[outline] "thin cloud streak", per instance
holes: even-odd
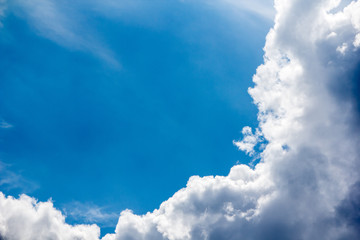
[[[1,120],[0,123],[0,128],[6,129],[13,128],[13,125],[9,123],[4,120]]]
[[[98,206],[91,203],[83,203],[76,201],[67,204],[62,208],[65,215],[75,221],[85,223],[95,223],[103,227],[113,227],[116,223],[119,214],[112,212],[108,212],[106,207],[102,206]]]
[[[230,7],[234,8],[238,11],[243,11],[253,13],[264,18],[268,20],[273,21],[273,20],[275,16],[275,11],[272,0],[261,1],[251,1],[251,2],[243,0],[225,0],[220,2],[223,4],[229,5]]]
[[[12,171],[10,168],[11,167],[10,165],[0,161],[0,185],[1,189],[11,190],[15,189],[19,190],[23,193],[31,193],[39,187],[36,183],[29,181],[23,177],[20,173]]]
[[[121,65],[116,58],[114,53],[109,49],[103,41],[99,40],[99,37],[94,29],[90,26],[86,24],[86,16],[79,9],[73,8],[70,3],[60,5],[57,1],[51,0],[37,0],[33,1],[15,0],[7,5],[9,11],[15,12],[20,17],[26,19],[39,35],[49,39],[64,47],[71,49],[90,52],[95,56],[101,59],[114,68],[121,68]]]
[[[4,27],[3,26],[3,23],[1,21],[4,16],[5,16],[5,12],[7,8],[7,4],[6,6],[7,0],[0,0],[0,28]]]
[[[49,39],[64,47],[71,49],[89,52],[114,68],[121,69],[121,64],[118,60],[116,55],[100,37],[92,26],[87,24],[88,13],[95,13],[100,16],[123,20],[131,17],[130,12],[141,18],[154,7],[158,6],[160,10],[153,17],[157,18],[162,14],[161,5],[161,1],[153,4],[149,4],[144,1],[99,1],[95,0],[89,1],[80,1],[76,3],[66,2],[60,5],[57,1],[51,0],[47,0],[43,1],[39,0],[32,1],[16,0],[9,2],[5,0],[1,0],[0,5],[0,17],[5,17],[4,10],[8,8],[8,11],[14,12],[19,16],[26,19],[39,35]],[[251,2],[227,0],[223,1],[217,1],[204,0],[203,3],[212,5],[221,11],[225,8],[228,12],[236,10],[232,13],[237,16],[239,12],[246,12],[253,13],[272,22],[275,12],[271,1],[264,2],[254,1]],[[153,21],[147,18],[143,24],[148,24]],[[152,25],[160,24],[156,20]],[[191,2],[183,1],[189,4],[193,4]]]

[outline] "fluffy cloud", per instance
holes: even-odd
[[[0,192],[0,239],[17,240],[49,239],[80,240],[92,240],[99,239],[100,231],[99,227],[95,225],[84,225],[72,226],[65,223],[65,218],[60,211],[54,209],[53,205],[50,201],[37,203],[33,198],[23,195],[18,199],[15,199],[11,197],[6,197]]]
[[[253,156],[255,153],[255,149],[254,149],[257,144],[262,141],[261,135],[262,135],[258,128],[257,130],[256,128],[255,134],[253,133],[251,128],[247,126],[242,129],[242,133],[244,137],[242,141],[234,141],[233,143],[241,150],[247,153],[248,155]]]
[[[244,128],[244,140],[234,144],[251,155],[260,135],[268,143],[260,155],[262,161],[253,168],[243,165],[233,166],[228,176],[191,177],[186,187],[176,193],[156,210],[140,216],[126,210],[121,213],[115,233],[106,235],[102,240],[150,240],[166,239],[171,240],[230,239],[360,239],[359,227],[360,223],[359,202],[360,185],[359,172],[359,131],[358,126],[360,107],[358,95],[360,56],[359,52],[360,16],[360,1],[352,2],[339,10],[339,0],[276,0],[275,5],[277,12],[274,28],[270,30],[266,40],[264,64],[259,66],[253,79],[256,85],[248,90],[259,109],[259,129],[254,135],[249,128]],[[39,203],[25,195],[17,199],[0,195],[0,235],[6,239],[99,239],[99,229],[95,226],[71,226],[66,224],[61,213],[53,208],[51,202]]]

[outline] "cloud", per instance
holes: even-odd
[[[5,16],[4,12],[6,9],[13,14],[26,20],[35,31],[39,35],[48,39],[64,47],[74,50],[89,52],[110,65],[116,68],[122,68],[115,53],[107,46],[106,41],[102,39],[96,28],[88,23],[90,19],[98,16],[125,21],[133,21],[146,25],[146,27],[152,27],[166,23],[168,14],[164,9],[164,1],[153,1],[149,4],[147,1],[139,0],[114,1],[108,0],[101,1],[97,0],[79,1],[75,3],[68,1],[62,2],[62,4],[54,0],[35,0],[31,1],[23,0],[15,0],[8,2],[5,0],[0,0],[0,20]],[[252,2],[227,0],[223,1],[203,0],[203,2],[221,8],[226,7],[226,11],[235,10],[236,14],[240,12],[250,12],[267,19],[272,20],[274,16],[274,12],[271,0],[265,2],[257,0]],[[178,0],[184,2],[191,4],[194,2]]]
[[[220,2],[222,3],[220,4],[225,4],[230,6],[234,9],[240,11],[250,12],[269,20],[273,20],[273,19],[275,15],[275,11],[273,5],[273,1],[271,0],[260,0],[262,1],[257,0],[251,1],[251,2],[243,0],[225,0]]]
[[[4,190],[4,189],[9,190],[16,189],[20,190],[23,193],[29,193],[33,191],[38,188],[37,184],[33,182],[29,181],[23,177],[18,173],[13,171],[10,169],[10,165],[0,161],[0,188]]]
[[[10,124],[4,120],[2,120],[4,119],[0,120],[0,128],[6,129],[14,127],[12,126],[14,125]]]
[[[19,239],[23,240],[38,239],[61,239],[68,240],[81,239],[92,240],[99,239],[100,229],[95,225],[82,225],[72,226],[65,223],[65,219],[61,212],[55,209],[51,201],[45,202],[37,202],[36,200],[25,195],[21,195],[18,200],[12,197],[6,197],[0,192],[0,238],[12,240]]]
[[[241,141],[233,141],[234,145],[238,147],[241,151],[243,151],[247,154],[251,156],[253,156],[254,155],[256,150],[254,149],[257,144],[262,141],[261,137],[261,133],[258,128],[255,132],[255,134],[253,133],[251,128],[247,126],[242,129],[242,133],[244,137]]]
[[[190,177],[186,187],[177,192],[157,209],[144,215],[137,215],[128,209],[121,213],[114,234],[107,234],[102,240],[154,240],[165,239],[169,240],[270,239],[359,239],[359,167],[360,163],[358,117],[359,100],[353,88],[359,85],[358,73],[360,66],[360,56],[357,43],[360,32],[360,1],[353,2],[338,10],[340,1],[328,0],[276,0],[275,5],[277,12],[274,25],[266,39],[264,62],[257,70],[253,78],[255,85],[249,92],[259,110],[259,122],[258,133],[253,134],[249,128],[244,128],[244,144],[240,148],[251,153],[257,143],[256,135],[263,137],[268,143],[260,154],[261,160],[253,169],[245,165],[235,165],[227,176]],[[0,236],[6,239],[99,239],[99,228],[93,225],[67,225],[61,213],[54,209],[51,202],[39,203],[24,195],[17,199],[0,195]],[[345,44],[347,48],[343,51],[337,50]]]
[[[75,5],[72,5],[68,2],[61,4],[53,0],[35,0],[31,1],[23,0],[15,0],[8,4],[8,8],[22,18],[26,19],[32,28],[40,35],[53,41],[62,46],[72,49],[89,52],[114,67],[120,67],[120,64],[115,57],[113,52],[107,48],[105,43],[99,39],[94,29],[86,23],[87,21],[86,14],[82,13]]]
[[[100,207],[94,204],[90,203],[83,203],[75,201],[67,204],[63,207],[63,211],[67,217],[77,222],[88,223],[95,223],[103,227],[114,227],[118,218],[118,213],[110,212],[109,213],[105,207]]]
[[[336,209],[336,211],[338,218],[342,221],[344,221],[347,226],[353,229],[354,229],[355,234],[351,232],[348,235],[348,239],[356,239],[360,234],[360,207],[359,209],[360,203],[360,182],[356,182],[350,189],[348,197],[344,199]]]
[[[7,9],[6,0],[0,0],[0,28],[3,27],[3,23],[1,21],[5,14],[5,10]]]

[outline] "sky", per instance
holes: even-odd
[[[25,239],[179,240],[286,239],[360,239],[359,113],[360,25],[360,1],[311,0],[241,1],[224,0],[178,1],[102,1],[94,0],[77,2],[48,0],[44,1],[2,0],[0,4],[0,191],[0,239]]]
[[[4,12],[1,31],[1,70],[0,116],[2,121],[0,154],[3,167],[8,176],[3,177],[2,191],[13,196],[25,193],[43,201],[52,198],[56,206],[78,221],[87,221],[88,211],[94,207],[112,219],[98,219],[100,225],[114,227],[120,211],[129,208],[140,214],[152,211],[179,189],[185,186],[189,177],[193,175],[225,175],[236,162],[248,163],[252,160],[232,145],[232,141],[240,138],[243,125],[256,126],[256,108],[247,92],[257,65],[261,63],[266,34],[272,22],[269,17],[240,7],[229,16],[224,15],[224,11],[230,11],[231,3],[201,3],[156,1],[150,5],[145,1],[117,3],[83,2],[66,4],[54,1],[29,2],[25,1],[9,1]],[[93,221],[97,216],[89,216],[89,221]]]

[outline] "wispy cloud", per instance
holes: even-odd
[[[162,14],[166,14],[161,9],[162,1],[150,3],[141,0],[131,1],[112,1],[108,0],[104,1],[94,0],[73,2],[67,1],[61,3],[54,0],[35,0],[31,1],[23,0],[14,0],[5,4],[7,0],[0,0],[0,19],[6,7],[11,11],[16,12],[18,16],[25,18],[38,34],[53,41],[62,46],[72,49],[89,52],[96,56],[115,68],[121,68],[121,64],[118,60],[116,54],[107,45],[105,40],[100,36],[95,28],[88,23],[93,14],[105,17],[109,17],[122,20],[126,20],[126,18],[132,18],[130,12],[138,18],[142,18],[151,11],[156,11],[151,16],[156,19]],[[212,5],[216,8],[221,7],[219,11],[223,11],[223,7],[229,12],[233,11],[233,15],[243,12],[248,12],[253,13],[268,20],[272,20],[274,16],[274,10],[272,1],[268,0],[264,2],[259,0],[249,2],[244,0],[237,1],[233,0],[226,0],[222,1],[216,0],[203,0],[202,3]],[[146,24],[154,21],[147,16],[143,22]],[[154,24],[160,24],[157,19]],[[185,0],[186,3],[193,4],[189,1]],[[154,8],[159,8],[158,10],[154,10]]]
[[[95,223],[103,227],[112,227],[115,225],[119,215],[119,213],[109,212],[107,207],[100,207],[92,203],[84,203],[76,201],[66,204],[63,208],[64,213],[67,217],[78,222],[85,223]]]
[[[227,5],[234,10],[241,11],[250,12],[262,17],[271,21],[275,18],[275,13],[274,4],[272,0],[256,0],[252,1],[240,0],[224,0],[222,1],[218,1],[222,3],[220,4],[225,4]]]
[[[24,178],[21,174],[12,170],[11,169],[11,165],[3,162],[0,162],[0,188],[4,190],[19,190],[19,192],[24,193],[30,193],[37,189],[38,185],[35,183]]]
[[[0,119],[0,128],[6,129],[14,127],[13,126],[13,125],[9,123],[2,119],[1,121]]]
[[[3,25],[1,21],[5,14],[5,10],[7,9],[6,2],[8,0],[0,0],[0,28],[4,26]]]
[[[51,0],[36,0],[32,1],[20,0],[14,0],[8,6],[17,13],[21,17],[25,18],[38,34],[53,41],[62,46],[72,49],[91,52],[91,53],[114,67],[119,68],[120,64],[113,53],[100,38],[94,29],[85,22],[87,22],[86,15],[81,12],[80,9],[76,8],[76,5],[69,2],[61,4],[57,1]]]

